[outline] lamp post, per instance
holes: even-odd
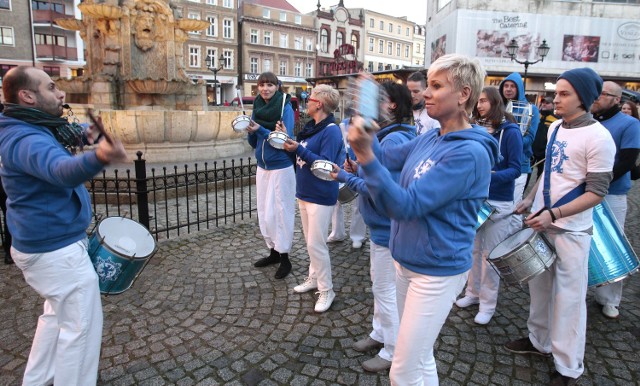
[[[531,62],[527,60],[521,61],[516,58],[518,52],[519,46],[514,38],[506,48],[511,60],[516,62],[525,66],[524,77],[524,87],[526,91],[527,70],[529,66],[539,62],[542,62],[547,55],[550,49],[545,40],[543,40],[542,44],[536,48],[536,54],[540,57],[538,60]]]
[[[224,56],[221,54],[218,60],[219,63],[218,66],[215,66],[214,59],[212,56],[208,56],[205,60],[208,69],[213,72],[214,76],[214,90],[215,100],[214,102],[216,106],[218,103],[218,88],[217,73],[223,69],[224,65]]]

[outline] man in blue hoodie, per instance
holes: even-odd
[[[20,66],[10,70],[3,79],[5,107],[0,117],[0,174],[7,196],[7,222],[13,237],[11,253],[17,267],[22,270],[26,282],[44,299],[44,313],[40,316],[22,385],[95,385],[97,380],[103,320],[98,278],[87,252],[87,238],[86,231],[91,219],[91,203],[84,182],[99,172],[108,163],[127,160],[123,145],[118,140],[111,144],[106,141],[99,142],[95,149],[73,157],[67,148],[77,146],[83,134],[68,125],[68,121],[61,118],[65,95],[44,71],[32,67]]]

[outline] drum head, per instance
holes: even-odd
[[[242,132],[246,130],[249,127],[250,123],[250,118],[247,116],[243,115],[235,118],[232,123],[232,127],[234,131],[238,132]]]
[[[535,231],[530,228],[525,228],[510,236],[495,247],[491,252],[488,259],[494,259],[499,258],[508,254],[516,249],[522,245],[533,235]]]
[[[288,135],[282,132],[275,132],[275,131],[271,133],[270,134],[268,138],[268,143],[273,147],[277,149],[282,149],[284,148],[284,144],[289,137],[288,136]]]
[[[311,167],[311,171],[314,176],[320,179],[327,181],[333,181],[333,179],[330,175],[333,169],[333,165],[331,162],[324,160],[318,160],[314,161]]]
[[[111,249],[127,257],[145,258],[153,253],[156,245],[153,237],[144,226],[133,220],[122,217],[109,217],[102,220],[98,225],[96,231],[105,244]]]

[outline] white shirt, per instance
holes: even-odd
[[[414,119],[416,130],[416,134],[419,135],[423,134],[433,129],[441,127],[439,121],[434,119],[429,116],[426,109],[424,108],[418,110],[413,110]]]

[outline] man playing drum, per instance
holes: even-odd
[[[521,354],[553,355],[556,370],[551,377],[551,385],[574,385],[584,370],[583,364],[586,330],[586,297],[588,278],[588,259],[593,221],[592,208],[602,201],[607,192],[612,173],[615,145],[608,131],[591,116],[589,109],[602,90],[602,79],[590,68],[579,68],[564,72],[558,78],[555,97],[556,113],[562,118],[550,126],[544,173],[530,194],[516,206],[516,213],[523,213],[532,207],[533,213],[526,218],[525,223],[536,231],[543,232],[549,243],[555,248],[557,256],[551,267],[529,281],[531,301],[527,337],[507,343],[504,347],[509,351]]]
[[[86,231],[91,219],[90,197],[83,183],[101,171],[106,164],[127,160],[124,146],[118,141],[100,141],[94,150],[73,157],[66,148],[80,144],[82,133],[71,128],[62,116],[65,95],[44,71],[32,67],[20,66],[10,70],[3,79],[3,90],[6,103],[4,111],[0,116],[0,173],[7,195],[7,222],[13,238],[11,253],[17,267],[21,269],[27,283],[44,298],[44,313],[40,315],[22,385],[95,385],[97,380],[103,320],[98,278],[87,253]]]

